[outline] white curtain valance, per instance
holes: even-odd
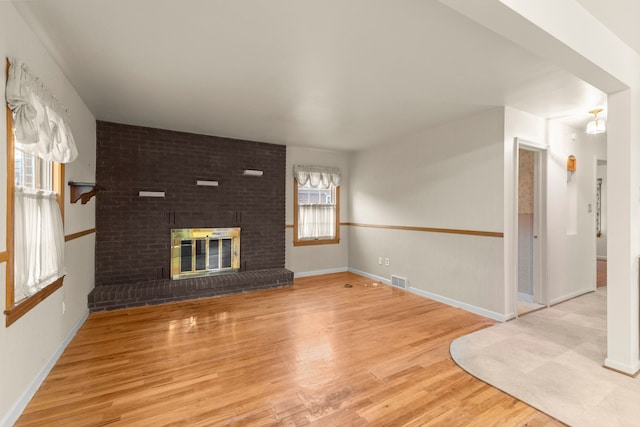
[[[78,154],[75,142],[69,125],[65,108],[51,95],[41,80],[31,74],[27,66],[19,60],[10,58],[9,73],[6,88],[6,100],[13,113],[15,145],[22,150],[38,156],[44,159],[61,163],[69,163],[76,159]]]
[[[298,181],[299,185],[306,185],[307,183],[314,188],[321,188],[325,189],[330,187],[330,185],[339,186],[341,179],[341,173],[339,168],[302,165],[295,165],[293,168],[293,172],[294,178]]]

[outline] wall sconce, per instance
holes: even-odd
[[[586,129],[587,134],[597,134],[605,132],[606,128],[605,120],[602,119],[598,120],[598,114],[604,110],[601,108],[590,110],[589,113],[594,115],[594,119],[588,122]]]
[[[201,180],[197,180],[196,183],[199,186],[213,186],[217,187],[219,185],[218,182],[219,181]]]
[[[244,170],[243,173],[244,176],[263,176],[263,171],[261,170]]]
[[[572,155],[570,155],[567,160],[567,171],[571,172],[575,172],[577,168],[577,164],[576,157]]]

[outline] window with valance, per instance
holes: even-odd
[[[7,81],[5,94],[7,105],[7,144],[8,200],[13,202],[8,207],[7,233],[8,237],[7,248],[9,261],[7,265],[7,326],[16,320],[61,285],[65,273],[63,215],[64,164],[73,161],[78,154],[70,127],[66,110],[50,93],[42,81],[32,74],[27,65],[16,59],[7,59]]]
[[[293,167],[294,183],[294,246],[305,245],[339,243],[339,203],[341,174],[338,168],[314,166],[297,165]]]

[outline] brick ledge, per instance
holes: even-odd
[[[88,306],[91,311],[100,311],[148,305],[153,305],[199,298],[224,295],[291,285],[293,284],[293,272],[283,268],[250,271],[203,277],[178,280],[162,279],[128,284],[96,286],[88,295]]]

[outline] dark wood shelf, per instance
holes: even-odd
[[[95,183],[78,182],[70,181],[67,183],[70,187],[70,202],[75,203],[79,200],[81,200],[81,204],[86,204],[91,198],[97,194],[98,188]]]

